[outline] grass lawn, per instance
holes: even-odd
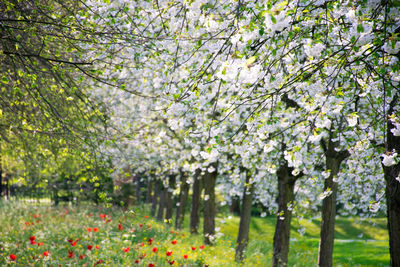
[[[215,246],[202,246],[202,236],[190,236],[187,230],[177,232],[167,224],[158,222],[150,218],[146,206],[125,211],[119,208],[111,208],[89,205],[52,207],[45,203],[40,204],[34,203],[0,202],[0,266],[76,266],[118,266],[171,266],[239,266],[234,261],[235,243],[240,218],[233,216],[219,216],[216,223],[220,233]],[[358,218],[340,218],[337,221],[335,233],[334,266],[389,266],[388,238],[385,218],[377,218],[366,220]],[[317,260],[320,219],[304,219],[300,221],[294,217],[292,227],[289,266],[315,266]],[[259,218],[253,217],[251,222],[250,237],[246,261],[242,266],[270,266],[272,255],[272,242],[275,224],[275,217]],[[10,255],[15,255],[16,259],[12,260]],[[298,234],[303,229],[303,235]]]

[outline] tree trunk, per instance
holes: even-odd
[[[198,234],[199,221],[200,201],[202,187],[202,183],[201,182],[202,178],[200,175],[201,171],[202,170],[198,169],[195,171],[194,178],[193,187],[191,208],[190,223],[190,232],[193,234]]]
[[[170,187],[166,188],[166,220],[169,225],[171,222],[172,217],[173,213],[173,202],[174,204],[173,194],[172,194],[176,179],[175,175],[170,175],[169,178],[169,186]]]
[[[154,190],[152,200],[151,215],[154,217],[156,215],[157,205],[157,201],[159,197],[161,190],[161,182],[159,180],[155,180],[157,181],[154,181]]]
[[[292,173],[293,168],[289,168],[286,161],[284,166],[280,166],[277,172],[278,182],[278,212],[274,237],[273,242],[273,257],[272,266],[287,266],[288,260],[289,249],[290,239],[290,231],[291,217],[292,215],[291,208],[287,207],[293,203],[294,199],[294,187],[295,183],[299,176],[293,176]]]
[[[215,206],[215,187],[217,175],[217,164],[216,163],[210,165],[216,169],[211,173],[207,170],[204,176],[203,182],[204,182],[205,197],[204,198],[204,207],[203,228],[204,242],[207,244],[212,244],[214,240],[215,230],[215,215],[216,211]]]
[[[188,198],[189,185],[187,182],[187,178],[185,173],[181,173],[180,196],[179,194],[179,205],[177,205],[176,216],[175,227],[176,229],[180,229],[183,227],[184,217],[186,209],[187,198]]]
[[[324,267],[332,267],[332,261],[334,242],[334,234],[336,211],[336,204],[338,185],[334,180],[334,179],[338,174],[340,170],[340,163],[350,155],[347,150],[336,152],[337,143],[332,141],[332,133],[329,139],[329,143],[327,149],[325,145],[321,146],[325,149],[326,164],[326,169],[330,171],[330,175],[324,182],[324,192],[331,192],[323,200],[322,206],[320,239],[319,248],[318,265]]]
[[[159,201],[159,206],[157,216],[157,220],[159,221],[163,221],[164,216],[165,204],[166,196],[167,192],[167,188],[163,188],[165,187],[163,186],[160,194]]]
[[[2,175],[3,177],[2,166],[2,159],[1,150],[0,151],[0,199],[2,198],[3,194],[3,182]],[[1,149],[1,145],[0,148]]]
[[[141,189],[142,187],[141,180],[141,176],[137,174],[134,179],[135,179],[136,185],[136,205],[140,204],[142,199],[142,193]]]
[[[254,190],[254,186],[251,184],[249,184],[250,176],[250,172],[251,171],[247,170],[246,175],[246,180],[244,189],[243,193],[242,204],[242,211],[240,217],[240,222],[238,235],[236,251],[235,258],[237,262],[242,263],[244,259],[244,254],[249,238],[249,231],[251,215],[251,209],[253,197]]]
[[[383,165],[384,174],[386,185],[387,213],[389,237],[390,263],[392,267],[400,267],[400,183],[396,179],[400,174],[400,162],[396,164],[388,167]],[[391,153],[394,149],[396,153],[400,154],[400,136],[394,136],[391,130],[395,127],[389,119],[387,125],[387,134],[386,153]],[[397,94],[390,104],[388,114],[392,116],[394,108],[398,103],[399,99]]]
[[[146,199],[146,203],[152,203],[152,197],[153,185],[154,183],[152,179],[150,178],[152,177],[147,177],[147,184]]]

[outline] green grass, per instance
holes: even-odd
[[[177,232],[168,225],[147,217],[148,207],[135,208],[134,213],[113,207],[109,208],[90,205],[52,207],[45,203],[0,202],[0,266],[67,266],[92,266],[101,259],[106,266],[134,266],[135,260],[140,260],[139,266],[146,266],[150,263],[154,263],[158,266],[170,266],[166,260],[175,260],[173,266],[202,266],[206,264],[210,266],[239,266],[234,261],[235,245],[239,222],[239,217],[220,214],[215,225],[221,229],[215,246],[207,246],[201,250],[202,236],[191,236],[187,230]],[[389,266],[388,239],[385,217],[366,220],[339,217],[337,221],[335,232],[334,266]],[[294,217],[292,224],[289,266],[317,266],[320,219],[306,218],[300,221]],[[251,222],[250,237],[246,260],[243,266],[270,266],[272,255],[272,243],[275,225],[275,217],[258,218],[254,217]],[[29,240],[29,236],[36,236],[36,242],[43,242],[43,246],[32,245]],[[87,227],[99,227],[98,233],[87,232]],[[87,250],[88,245],[99,245],[99,249]],[[110,222],[100,218],[98,214],[106,214]],[[78,240],[76,246],[71,245],[68,239]],[[74,258],[68,258],[68,251],[74,251]],[[10,260],[10,254],[18,255],[15,261]],[[49,251],[51,256],[43,257],[43,251]],[[299,235],[299,229],[305,227],[304,235]],[[165,256],[168,250],[174,251],[172,256]],[[158,249],[157,254],[151,251],[155,245]],[[151,245],[147,244],[149,238],[155,239]],[[121,249],[129,247],[131,251],[125,252]],[[171,240],[178,240],[176,245],[171,244]],[[147,254],[143,259],[139,259],[143,253]],[[118,224],[123,226],[122,230],[118,230]],[[83,259],[78,258],[82,253]],[[184,224],[188,226],[188,219]],[[189,256],[186,260],[183,255]],[[196,249],[192,250],[193,245]]]

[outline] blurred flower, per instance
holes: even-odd
[[[43,254],[43,256],[47,257],[48,255],[49,257],[49,251],[44,251]]]
[[[123,228],[124,227],[120,224],[118,224],[118,229],[121,231]]]
[[[193,246],[191,248],[193,251],[197,248]]]
[[[171,251],[167,251],[166,254],[167,256],[171,256],[173,252]]]
[[[92,245],[88,245],[87,248],[88,250],[92,250],[93,246]]]
[[[126,247],[128,248],[123,248],[124,253],[125,252],[129,252],[130,248],[131,247]]]
[[[93,230],[93,232],[98,232],[100,230],[96,227],[94,227]]]
[[[185,254],[183,257],[185,258],[183,259],[187,259],[188,257],[189,256]]]
[[[80,254],[79,259],[83,259],[85,256],[82,254]]]
[[[9,254],[11,255],[9,256],[12,261],[15,261],[17,257],[17,256],[13,254]]]
[[[174,245],[177,244],[177,240],[173,240],[170,242]]]
[[[153,247],[152,251],[155,253],[156,253],[158,249],[156,248],[158,247]]]
[[[68,256],[69,258],[73,258],[75,256],[73,251],[68,251]]]
[[[87,229],[88,232],[91,232],[92,230],[89,226]]]

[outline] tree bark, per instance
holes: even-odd
[[[192,191],[191,215],[190,216],[190,232],[193,234],[198,234],[199,221],[200,201],[202,186],[202,177],[200,176],[201,170],[197,168],[194,175],[194,179]]]
[[[141,190],[142,186],[141,179],[141,175],[137,174],[136,173],[134,180],[135,178],[136,186],[136,204],[140,204],[142,200],[142,192]]]
[[[384,176],[386,184],[387,214],[389,238],[390,263],[392,267],[400,267],[400,183],[396,179],[400,174],[400,162],[391,166],[385,166],[382,164],[384,172]],[[387,125],[387,134],[386,153],[392,153],[394,149],[396,153],[400,154],[400,136],[394,136],[391,130],[395,127],[389,119]],[[398,105],[399,99],[397,94],[390,103],[388,114],[391,115],[394,113],[394,107]]]
[[[166,189],[163,185],[162,187],[159,199],[159,204],[157,216],[157,220],[159,221],[163,221],[164,215],[165,205],[166,207],[165,203],[167,191],[167,187]]]
[[[172,217],[173,213],[173,204],[174,200],[173,198],[173,194],[172,194],[176,179],[175,175],[170,175],[169,178],[169,186],[170,187],[166,188],[166,220],[169,225],[171,222]]]
[[[154,183],[152,179],[150,178],[152,177],[147,177],[147,184],[146,199],[146,203],[152,203],[152,197],[153,185]]]
[[[285,164],[279,168],[277,172],[278,182],[278,212],[274,237],[273,242],[273,255],[272,266],[287,266],[288,260],[289,249],[290,241],[290,228],[292,213],[291,208],[287,207],[294,202],[294,187],[296,180],[301,176],[293,176],[292,173],[293,168],[289,168],[285,160]]]
[[[161,182],[159,180],[155,180],[157,181],[154,181],[154,190],[152,200],[151,215],[154,217],[156,215],[157,205],[157,201],[159,197],[161,190]]]
[[[211,245],[214,241],[215,229],[215,215],[216,211],[215,206],[215,187],[217,176],[217,164],[214,163],[210,165],[216,169],[211,173],[207,170],[203,178],[204,184],[205,195],[204,204],[203,230],[204,239],[204,243]]]
[[[185,173],[181,172],[181,179],[180,190],[179,201],[179,205],[177,205],[176,215],[175,228],[180,230],[183,226],[184,219],[186,208],[187,201],[189,188],[189,184],[187,182],[187,178]]]
[[[332,261],[334,242],[334,234],[336,211],[336,204],[338,185],[334,180],[334,179],[338,174],[340,170],[340,163],[350,155],[348,151],[344,150],[339,152],[335,150],[337,143],[332,141],[332,133],[329,138],[329,143],[327,148],[325,145],[321,146],[325,149],[326,165],[326,169],[330,171],[330,175],[324,182],[324,192],[330,192],[330,195],[326,196],[323,200],[322,206],[320,239],[319,248],[318,265],[324,267],[332,267]]]
[[[244,254],[248,243],[249,237],[249,231],[251,216],[251,208],[253,199],[254,187],[252,184],[249,184],[250,176],[250,171],[246,169],[246,180],[242,200],[242,209],[240,217],[240,222],[237,243],[235,258],[237,262],[242,263],[244,259]]]

